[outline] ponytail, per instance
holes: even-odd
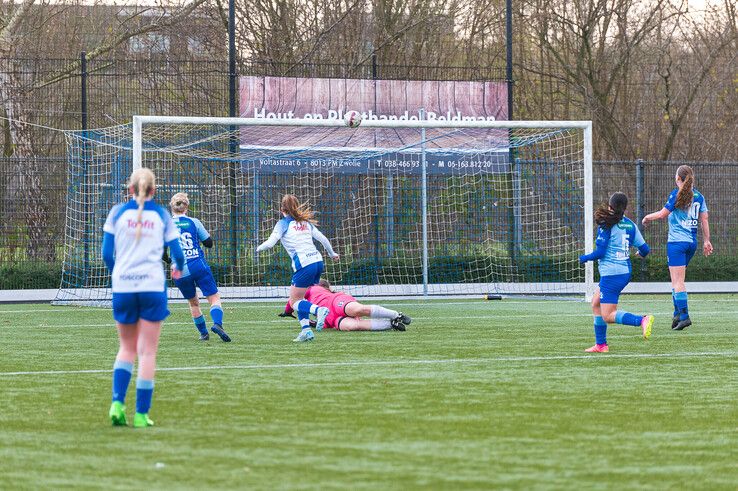
[[[603,228],[608,229],[620,222],[622,219],[628,203],[628,198],[624,193],[616,192],[610,197],[608,205],[603,204],[595,211],[594,218],[597,225]]]
[[[677,170],[677,175],[682,181],[682,185],[678,192],[675,204],[675,208],[682,209],[688,209],[693,200],[694,172],[688,165],[682,165]]]
[[[289,194],[285,194],[281,200],[280,211],[292,217],[296,222],[308,222],[313,224],[317,224],[317,221],[314,217],[314,211],[311,210],[307,204],[300,204],[296,196]]]
[[[129,183],[129,188],[134,196],[134,198],[138,205],[137,214],[136,236],[135,237],[137,243],[142,233],[142,216],[146,200],[152,196],[155,188],[155,177],[151,169],[141,168],[134,171],[131,175]]]
[[[170,202],[170,206],[173,212],[177,214],[183,214],[187,212],[189,207],[189,201],[188,194],[183,192],[179,192],[172,196]]]

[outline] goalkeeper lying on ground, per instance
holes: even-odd
[[[411,318],[402,313],[376,305],[364,305],[357,301],[353,296],[340,292],[333,291],[329,282],[322,278],[318,285],[309,286],[304,298],[314,304],[328,308],[330,312],[325,321],[325,327],[345,331],[382,331],[392,329],[405,332],[407,325],[411,324]],[[285,312],[280,316],[292,316],[293,307],[288,302],[285,308]],[[369,319],[361,319],[361,317],[369,317]]]

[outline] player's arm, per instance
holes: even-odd
[[[320,232],[317,227],[313,226],[312,225],[311,230],[312,236],[321,243],[330,257],[335,260],[339,260],[339,255],[334,251],[330,242],[325,235]]]
[[[647,215],[643,218],[642,223],[645,227],[648,223],[652,221],[661,220],[667,217],[672,211],[665,207],[660,210],[660,211],[652,213]]]
[[[286,231],[286,227],[283,221],[280,220],[275,226],[271,234],[267,240],[261,244],[256,248],[256,252],[261,252],[269,249],[273,247],[282,237]]]
[[[713,251],[713,247],[710,240],[709,216],[707,211],[699,213],[699,221],[703,236],[703,254],[707,256],[711,255]]]
[[[203,246],[207,248],[212,248],[214,244],[213,240],[211,236],[200,221],[200,220],[192,218],[194,223],[197,231],[198,237]]]
[[[650,248],[646,242],[637,226],[635,228],[634,237],[632,241],[633,246],[637,248],[637,254],[642,257],[646,257],[650,252]]]
[[[649,222],[664,219],[674,210],[678,191],[674,190],[669,196],[666,203],[662,209],[656,212],[649,214],[644,217],[642,221],[642,225],[646,226]]]
[[[179,239],[179,229],[174,223],[170,214],[164,209],[164,237],[165,247],[169,248],[173,260],[177,271],[180,272],[184,270],[185,262],[185,258]],[[173,278],[177,279],[180,274],[175,275],[173,271]]]
[[[102,247],[102,254],[103,260],[108,270],[112,273],[114,267],[115,261],[114,240],[115,238],[113,234],[108,232],[104,232]]]
[[[294,310],[292,306],[288,300],[282,313],[278,314],[279,317],[290,317],[295,318],[294,313],[293,315]]]
[[[595,242],[595,247],[594,251],[588,254],[581,255],[579,259],[580,263],[583,264],[589,261],[601,259],[605,256],[610,237],[611,230],[599,227],[597,238]]]
[[[110,210],[103,227],[104,233],[102,247],[102,254],[103,260],[106,266],[111,273],[114,267],[115,259],[115,249],[114,238],[115,240],[114,232],[115,234],[114,218],[118,213],[120,205],[116,205]]]

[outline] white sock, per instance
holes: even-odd
[[[382,318],[378,319],[370,319],[370,331],[382,331],[391,329],[391,320],[386,318]]]
[[[310,314],[315,315],[317,314],[317,311],[320,306],[316,304],[311,304],[310,310]]]
[[[371,308],[370,318],[389,319],[393,319],[395,318],[400,314],[396,311],[377,305],[372,305]]]

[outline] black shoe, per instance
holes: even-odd
[[[231,339],[221,326],[217,324],[215,324],[211,327],[211,331],[219,336],[223,342],[231,342]]]
[[[402,331],[406,331],[406,325],[402,322],[403,318],[403,317],[402,313],[395,318],[391,320],[391,327],[393,330]],[[407,317],[408,321],[411,318]]]
[[[680,316],[681,315],[677,314],[675,315],[674,315],[671,328],[674,329],[675,329],[678,324],[680,320]]]
[[[681,320],[679,321],[677,325],[672,329],[679,331],[680,331],[691,325],[692,323],[689,317],[685,318],[687,319]]]
[[[411,324],[412,320],[410,317],[399,311],[398,316],[400,322],[406,326]]]
[[[200,334],[199,340],[202,341],[208,341],[209,339],[209,334],[206,330],[206,332]]]

